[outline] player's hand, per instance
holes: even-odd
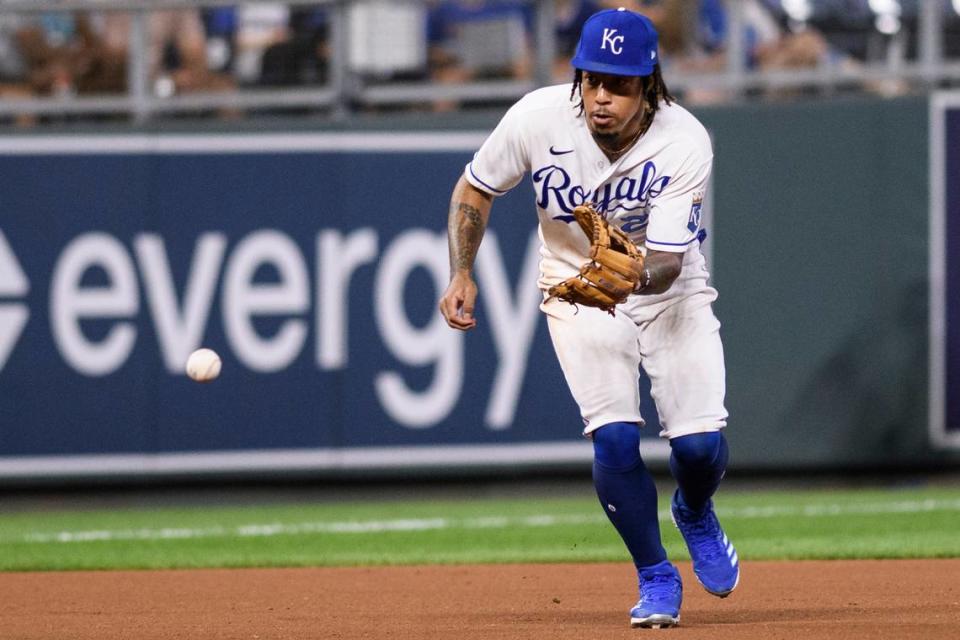
[[[439,310],[450,327],[463,331],[476,327],[476,320],[473,315],[477,293],[477,287],[470,275],[464,272],[459,272],[454,275],[439,302]]]

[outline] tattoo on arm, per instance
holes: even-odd
[[[481,211],[472,205],[461,202],[455,202],[451,204],[448,223],[451,268],[455,270],[471,270],[485,230],[485,222]]]

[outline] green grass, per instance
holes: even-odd
[[[447,563],[626,561],[626,551],[593,497],[544,499],[477,499],[368,503],[326,503],[236,507],[138,508],[104,511],[67,511],[0,514],[0,570],[114,569],[119,568],[314,566]],[[744,559],[960,557],[960,488],[924,488],[888,490],[774,491],[724,492],[716,500],[723,524]],[[687,559],[683,544],[664,511],[660,514],[665,546],[673,559]]]

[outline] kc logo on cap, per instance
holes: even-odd
[[[601,45],[601,49],[606,49],[609,43],[612,54],[620,55],[622,52],[622,44],[625,38],[623,35],[617,35],[617,29],[608,28],[604,28]]]
[[[579,70],[627,76],[647,76],[653,73],[657,60],[658,34],[651,21],[644,15],[623,9],[603,10],[589,17],[584,24],[576,52],[570,63]]]

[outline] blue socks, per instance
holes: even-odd
[[[639,427],[636,423],[617,422],[605,425],[592,433],[594,449],[593,480],[601,506],[625,543],[638,569],[651,566],[666,560],[666,553],[662,546],[657,511],[657,494],[653,479],[642,461],[639,451]]]
[[[678,437],[670,440],[671,450],[670,467],[679,488],[679,499],[684,506],[696,512],[701,512],[717,489],[724,474],[728,458],[728,447],[722,432],[716,431]]]
[[[662,546],[657,511],[657,494],[655,485],[639,454],[640,430],[635,423],[618,422],[605,425],[592,433],[594,451],[593,480],[601,506],[620,535],[638,568],[648,567],[666,561],[666,554]],[[678,484],[679,500],[683,506],[695,511],[701,511],[716,491],[724,474],[728,458],[728,447],[722,432],[718,431],[678,437],[670,440],[671,449],[670,468]]]

